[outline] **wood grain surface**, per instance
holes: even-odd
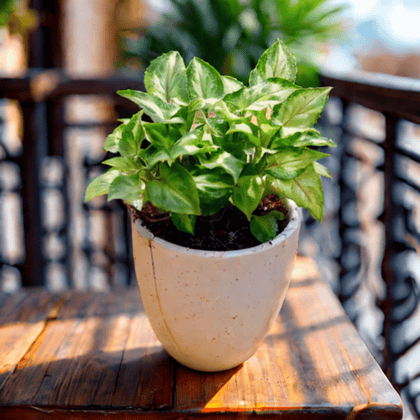
[[[62,295],[49,293],[42,289],[26,289],[14,295],[0,295],[0,419],[81,419],[104,418],[127,419],[135,418],[178,419],[206,418],[221,419],[279,418],[284,419],[397,419],[402,417],[402,405],[399,397],[366,348],[329,287],[320,281],[312,260],[298,257],[292,283],[279,316],[269,335],[253,357],[237,368],[217,373],[204,373],[191,370],[178,364],[164,351],[152,330],[143,309],[137,289],[120,289],[108,293],[69,291]]]

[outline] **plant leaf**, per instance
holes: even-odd
[[[140,179],[138,174],[133,174],[129,175],[120,175],[115,178],[111,184],[109,190],[108,197],[108,201],[115,199],[121,199],[131,204],[136,203],[137,207],[141,201],[142,203],[142,197],[144,190],[145,185]]]
[[[144,111],[140,111],[132,116],[130,120],[122,125],[121,136],[119,140],[118,147],[121,155],[126,156],[133,156],[138,155],[141,149],[141,145],[144,139],[145,134],[143,128],[143,124],[141,120],[142,115]]]
[[[288,129],[284,127],[283,132],[284,137],[278,137],[274,138],[270,146],[273,149],[286,147],[287,146],[297,147],[297,148],[310,146],[319,147],[329,146],[330,147],[336,147],[336,144],[331,140],[322,136],[317,130],[313,129],[306,129],[299,131],[294,132],[294,134],[287,136]]]
[[[260,216],[252,215],[250,225],[250,229],[252,234],[256,238],[262,243],[272,240],[277,236],[278,230],[277,220],[271,213],[266,215]]]
[[[236,133],[240,133],[244,135],[256,146],[260,146],[260,138],[258,134],[258,127],[249,120],[244,119],[241,121],[235,122],[229,129],[225,134]]]
[[[297,178],[286,180],[275,179],[272,184],[277,193],[293,200],[298,206],[307,208],[312,215],[321,223],[323,216],[323,205],[324,201],[322,185],[320,177],[317,173],[312,162]]]
[[[306,167],[316,160],[329,156],[329,155],[318,151],[306,148],[301,149],[297,148],[290,148],[285,147],[280,149],[279,153],[267,155],[267,163],[266,172],[276,178],[284,180],[293,179],[303,172]]]
[[[297,68],[296,61],[289,49],[285,46],[283,42],[278,39],[275,43],[262,54],[254,70],[251,71],[249,81],[250,86],[260,83],[262,80],[266,80],[272,77],[280,77],[294,82],[296,77]]]
[[[192,172],[199,194],[201,211],[203,215],[212,215],[224,207],[228,203],[234,182],[233,178],[221,168],[209,169],[201,168]]]
[[[234,187],[231,199],[232,204],[238,208],[247,216],[248,220],[251,220],[252,213],[256,208],[261,201],[265,186],[264,185],[264,181],[259,175],[252,176],[242,176]]]
[[[281,104],[273,108],[272,121],[277,124],[281,124],[285,127],[297,127],[308,128],[313,126],[316,122],[324,108],[328,99],[328,94],[332,88],[308,88],[306,89],[301,89],[294,92]]]
[[[163,162],[160,166],[159,178],[154,179],[146,185],[147,194],[151,202],[158,207],[171,212],[189,214],[200,214],[200,209],[198,192],[192,175],[184,168],[179,164],[175,163],[171,166]]]
[[[119,156],[101,162],[106,165],[110,166],[119,171],[123,174],[129,175],[137,172],[144,167],[139,159],[132,156],[128,156],[124,157]]]
[[[144,129],[147,140],[155,147],[158,149],[163,149],[169,151],[177,140],[181,137],[181,132],[176,126],[167,124],[159,123],[144,123]]]
[[[221,76],[224,88],[224,93],[225,95],[239,90],[244,87],[244,84],[238,80],[233,77],[229,76]]]
[[[274,78],[269,80],[261,82],[248,88],[246,87],[229,94],[224,97],[224,102],[235,111],[257,111],[264,110],[267,108],[272,108],[287,98],[295,91],[301,88],[288,80],[279,78]]]
[[[115,169],[110,169],[103,174],[92,179],[86,188],[84,200],[86,202],[94,198],[101,195],[108,194],[110,186],[113,181],[116,177],[120,175],[119,171]]]
[[[236,183],[239,179],[239,177],[243,167],[244,163],[237,159],[229,153],[225,151],[220,151],[212,155],[209,159],[205,159],[199,156],[198,157],[202,166],[209,169],[214,169],[219,167],[224,169],[224,171],[231,175]]]
[[[187,90],[187,85],[186,68],[183,60],[178,51],[173,51],[168,53],[163,54],[151,62],[144,75],[144,84],[148,93],[153,96],[156,96],[168,103],[173,103],[181,105],[187,105],[189,101]]]
[[[174,160],[180,156],[201,154],[213,152],[217,150],[217,146],[213,145],[211,141],[203,139],[203,131],[202,127],[200,127],[193,131],[188,132],[183,136],[174,144],[169,152],[172,159]]]
[[[196,216],[194,215],[176,213],[172,213],[171,216],[172,221],[176,228],[181,231],[192,234],[194,234],[195,224],[196,220]]]
[[[224,95],[224,85],[221,77],[217,70],[209,64],[202,60],[196,57],[194,57],[191,61],[187,69],[188,92],[192,100],[196,98],[207,100],[212,99],[216,102],[217,99],[221,99]]]
[[[178,113],[181,108],[177,105],[169,103],[156,96],[152,96],[144,92],[128,89],[121,91],[116,91],[119,95],[132,101],[144,109],[144,111],[154,122],[172,124],[182,123],[186,122],[180,117],[173,117]]]
[[[317,162],[314,162],[314,166],[315,170],[319,175],[329,178],[331,178],[331,175],[328,169],[323,165]]]
[[[141,155],[142,159],[146,162],[147,166],[147,169],[150,169],[154,167],[157,163],[162,162],[172,162],[172,159],[167,150],[158,148],[153,145],[148,145],[150,146],[146,149],[142,151]]]
[[[122,133],[124,124],[122,124],[115,128],[115,129],[112,133],[108,135],[105,141],[104,146],[104,150],[113,153],[118,153],[119,151],[119,142],[122,136]]]

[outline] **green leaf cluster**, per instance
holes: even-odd
[[[313,127],[326,104],[330,88],[302,88],[295,84],[296,64],[294,57],[283,43],[278,40],[262,54],[255,68],[250,72],[248,86],[231,77],[223,76],[212,66],[199,58],[193,58],[187,68],[178,52],[167,53],[154,60],[145,73],[144,81],[146,92],[127,90],[117,92],[139,105],[142,109],[115,129],[106,140],[104,149],[120,155],[104,162],[111,169],[93,180],[87,187],[85,199],[89,200],[99,195],[108,194],[108,199],[122,199],[140,210],[147,200],[163,211],[170,212],[175,226],[182,231],[194,233],[195,218],[199,215],[212,215],[231,203],[244,213],[249,221],[252,233],[262,242],[275,238],[277,231],[277,220],[282,216],[274,211],[261,217],[253,214],[264,196],[271,193],[294,200],[299,206],[307,208],[319,222],[323,216],[323,192],[320,176],[329,176],[328,170],[317,161],[327,155],[316,150],[320,146],[335,146],[332,141],[323,137]],[[142,114],[147,114],[154,122],[145,122]]]

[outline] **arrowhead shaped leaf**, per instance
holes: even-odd
[[[147,140],[154,146],[158,149],[164,149],[169,151],[175,142],[181,137],[181,133],[179,129],[175,126],[161,123],[143,123],[144,130]]]
[[[221,152],[217,152],[210,157],[210,159],[200,159],[200,164],[204,167],[210,169],[214,169],[219,167],[232,176],[235,182],[239,181],[238,180],[244,164],[240,160],[236,158],[228,152],[222,151]]]
[[[260,146],[260,138],[258,134],[258,127],[249,120],[244,120],[236,122],[230,127],[226,134],[235,133],[240,133],[244,135],[256,146]]]
[[[296,61],[289,49],[284,45],[282,41],[278,40],[260,56],[260,58],[255,69],[251,71],[249,82],[250,86],[254,85],[262,81],[272,77],[280,77],[294,82],[296,77],[297,68]]]
[[[103,161],[102,163],[110,166],[124,174],[129,175],[137,172],[143,168],[143,166],[140,160],[134,157],[130,156],[125,157],[119,156]]]
[[[96,197],[101,195],[108,194],[110,186],[113,181],[116,177],[120,175],[119,171],[115,169],[109,169],[108,171],[101,175],[92,179],[86,188],[84,200],[86,202]]]
[[[188,90],[191,100],[197,98],[206,100],[213,99],[215,100],[220,99],[224,96],[224,85],[221,77],[217,70],[209,64],[195,56],[191,61],[187,69]]]
[[[119,151],[119,143],[121,139],[123,130],[124,124],[122,124],[115,128],[115,129],[112,133],[108,135],[105,141],[104,146],[104,150],[113,153],[118,153]]]
[[[246,87],[225,96],[223,101],[234,110],[239,111],[258,111],[273,107],[283,101],[296,90],[301,89],[293,83],[285,79],[277,78],[261,82],[248,88]]]
[[[274,107],[272,117],[273,122],[277,124],[281,124],[285,127],[295,127],[310,128],[315,124],[326,104],[328,99],[328,94],[332,88],[309,88],[307,89],[301,89],[294,92],[281,104]]]
[[[336,147],[336,145],[333,141],[322,136],[317,130],[313,129],[305,129],[300,131],[294,132],[294,134],[287,136],[287,127],[283,131],[283,137],[276,137],[271,144],[270,147],[274,149],[292,146],[298,148],[310,146],[319,147],[327,146],[332,147]]]
[[[196,220],[196,216],[187,214],[172,213],[171,216],[172,221],[176,228],[181,231],[192,234],[194,234],[195,224]]]
[[[144,109],[144,111],[154,122],[165,123],[184,123],[183,119],[179,117],[174,117],[181,108],[177,105],[171,104],[156,96],[152,96],[144,92],[128,89],[126,90],[116,92],[121,96],[126,98],[132,101]]]
[[[238,208],[247,216],[248,220],[251,220],[252,213],[256,208],[261,201],[264,190],[264,180],[259,176],[242,176],[234,187],[233,192],[231,198],[232,203]]]
[[[111,184],[109,190],[108,197],[108,201],[115,199],[121,199],[131,204],[137,202],[137,206],[140,199],[142,201],[142,196],[144,192],[144,183],[140,179],[138,174],[133,174],[131,175],[120,175],[115,178]]]
[[[321,223],[323,216],[323,205],[324,201],[322,183],[319,175],[316,171],[313,164],[311,164],[296,178],[288,180],[275,179],[272,185],[275,190],[281,195],[291,199],[299,206],[307,208],[314,217]]]
[[[315,170],[319,175],[329,178],[331,178],[331,175],[328,169],[323,165],[317,162],[314,162],[314,166]]]
[[[122,156],[137,156],[141,149],[141,145],[143,141],[145,136],[141,119],[143,112],[142,110],[136,114],[126,123],[122,125],[121,136],[118,144],[119,150]]]
[[[217,147],[213,145],[211,141],[203,139],[203,130],[201,126],[193,131],[188,132],[184,135],[174,144],[169,152],[173,160],[181,156],[189,155],[193,155],[205,153],[209,153],[217,150]]]
[[[232,176],[227,173],[221,168],[210,169],[197,169],[192,174],[196,183],[199,194],[201,210],[203,215],[212,215],[224,207],[228,202],[234,182]]]
[[[173,51],[160,56],[151,62],[144,75],[144,82],[147,92],[151,95],[156,96],[166,102],[183,105],[187,105],[189,103],[189,99],[187,91],[187,85],[186,68],[180,53]]]
[[[268,215],[260,216],[252,215],[250,226],[251,233],[262,243],[272,240],[277,236],[278,228],[277,222],[275,217],[270,214],[266,214]]]
[[[153,145],[149,145],[146,150],[142,150],[141,157],[146,163],[148,169],[153,168],[157,163],[162,162],[173,162],[168,150],[158,148]]]
[[[224,88],[224,93],[225,95],[239,90],[244,87],[244,84],[240,81],[233,77],[229,76],[221,76]]]
[[[147,194],[151,202],[158,207],[171,212],[189,214],[200,214],[199,198],[196,185],[191,174],[179,164],[175,163],[171,166],[166,163],[161,163],[160,168],[159,179],[154,179],[147,184]]]
[[[319,159],[330,156],[329,155],[318,151],[306,148],[301,149],[295,148],[282,148],[278,153],[269,155],[267,158],[267,173],[279,179],[286,180],[294,178],[304,171],[305,168],[313,162]]]

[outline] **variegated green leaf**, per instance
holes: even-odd
[[[121,96],[126,98],[132,101],[141,107],[144,111],[154,122],[172,124],[186,122],[180,117],[175,117],[175,116],[181,108],[175,104],[171,104],[156,96],[152,96],[149,94],[144,92],[129,89],[116,92]]]
[[[294,92],[281,104],[274,107],[272,117],[274,123],[283,125],[283,127],[295,127],[310,128],[315,124],[326,104],[328,99],[328,94],[332,88],[309,88],[307,89],[301,89]]]
[[[295,91],[301,88],[288,80],[284,79],[276,78],[261,82],[248,88],[246,87],[225,96],[224,101],[231,109],[237,112],[246,111],[260,111],[268,108],[272,108],[286,99]]]
[[[286,180],[274,179],[272,186],[280,195],[293,199],[298,206],[307,208],[312,215],[321,223],[323,216],[324,201],[323,190],[320,175],[315,171],[314,164],[310,164],[297,178]]]
[[[279,150],[279,152],[275,154],[270,154],[267,158],[267,165],[266,172],[278,179],[286,180],[295,178],[304,171],[306,167],[316,160],[329,156],[329,155],[318,151],[306,148],[301,149],[286,147]]]
[[[202,212],[203,215],[212,215],[224,207],[228,203],[234,182],[233,177],[226,172],[221,168],[210,169],[200,168],[192,172],[192,175],[195,181],[198,190]]]
[[[238,80],[233,77],[229,76],[221,76],[224,88],[224,93],[225,95],[231,93],[232,93],[244,87],[244,84]]]
[[[263,53],[260,58],[255,69],[251,71],[249,81],[250,86],[257,84],[272,77],[280,77],[294,82],[296,77],[297,67],[295,59],[288,48],[284,44],[281,40],[277,40],[274,44]]]
[[[197,215],[201,213],[198,192],[193,178],[191,174],[179,164],[175,163],[171,166],[166,163],[161,163],[159,177],[152,180],[146,186],[147,190],[147,194],[151,202],[158,207],[171,212],[187,214],[195,214]]]
[[[209,64],[202,60],[195,57],[191,61],[187,69],[187,78],[189,95],[192,100],[196,98],[206,100],[212,99],[215,103],[219,99],[223,98],[224,94],[224,85],[221,77],[217,70]]]
[[[250,226],[251,233],[262,243],[272,240],[277,236],[278,231],[278,227],[276,218],[270,214],[265,215],[261,216],[252,215]]]
[[[116,177],[120,175],[119,171],[115,169],[109,169],[108,171],[101,175],[92,179],[86,188],[84,200],[86,202],[94,198],[101,195],[108,194],[110,186],[113,181]]]
[[[241,210],[246,216],[248,220],[251,220],[252,213],[256,208],[260,202],[265,188],[264,180],[258,175],[252,176],[242,176],[234,187],[231,199],[232,204]]]
[[[185,105],[189,103],[187,84],[186,70],[184,62],[179,52],[173,51],[160,56],[151,62],[144,75],[144,82],[147,92],[151,95],[158,97],[168,103],[173,103],[181,105]]]
[[[188,214],[172,213],[171,216],[172,221],[176,228],[181,231],[192,234],[194,234],[195,224],[196,220],[196,216]]]
[[[115,199],[121,199],[131,204],[141,201],[144,190],[145,185],[140,179],[138,172],[137,174],[125,175],[120,175],[115,178],[111,184],[109,190],[108,197],[108,201]]]
[[[232,176],[235,182],[239,181],[238,180],[244,164],[239,160],[229,153],[224,151],[213,153],[209,158],[205,158],[198,156],[201,165],[206,168],[210,169],[214,169],[219,167]]]

